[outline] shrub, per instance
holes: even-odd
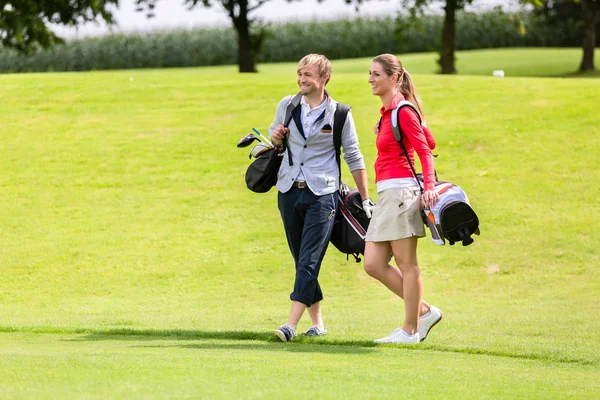
[[[40,50],[28,57],[12,50],[0,49],[0,72],[84,71],[88,70],[180,67],[235,64],[237,59],[237,35],[231,27],[128,34],[113,34],[103,37],[74,40],[47,50]],[[282,62],[297,61],[303,54],[314,53],[326,54],[330,59],[369,57],[382,53],[405,53],[434,51],[438,49],[443,21],[442,15],[428,15],[413,17],[405,15],[395,17],[359,18],[331,21],[290,22],[283,24],[261,24],[253,34],[261,40],[259,53],[255,58],[260,62]],[[484,13],[461,12],[457,14],[457,26],[456,37],[458,50],[504,47],[540,46],[549,47],[579,46],[581,39],[581,23],[568,19],[558,28],[555,22],[550,23],[543,14],[528,12],[506,12],[498,8]]]

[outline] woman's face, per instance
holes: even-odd
[[[396,80],[394,75],[391,76],[386,73],[381,64],[377,62],[373,62],[369,71],[369,77],[368,82],[370,83],[373,95],[382,96],[391,91],[395,88]]]

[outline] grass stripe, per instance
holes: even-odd
[[[113,340],[120,337],[132,340],[139,340],[143,338],[150,340],[172,339],[177,340],[200,340],[207,339],[216,340],[261,341],[279,343],[279,339],[270,332],[246,331],[233,331],[171,330],[143,329],[110,329],[102,330],[87,328],[36,327],[14,327],[0,326],[0,332],[5,333],[59,334],[66,335],[89,335],[79,340],[99,341],[104,340]],[[457,347],[434,345],[430,345],[423,343],[417,346],[409,345],[376,344],[369,340],[353,340],[318,338],[309,338],[300,336],[294,340],[293,345],[315,345],[361,347],[371,348],[378,347],[396,347],[414,350],[430,350],[438,352],[479,355],[558,363],[589,365],[600,365],[598,361],[548,354],[501,351],[472,347]]]

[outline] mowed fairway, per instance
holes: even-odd
[[[425,299],[443,309],[444,319],[420,346],[375,346],[371,340],[388,334],[401,323],[404,303],[331,246],[321,269],[324,314],[329,336],[286,344],[276,341],[272,331],[287,320],[294,270],[276,205],[276,191],[261,195],[248,192],[243,181],[249,152],[234,146],[253,126],[266,133],[280,98],[296,91],[294,64],[262,66],[260,74],[239,75],[234,67],[192,69],[0,76],[0,193],[0,398],[308,398],[328,399],[455,398],[600,398],[599,216],[600,79],[572,79],[413,75],[424,103],[427,120],[438,142],[436,165],[440,178],[454,181],[466,190],[480,218],[482,234],[472,246],[437,247],[428,237],[419,242],[419,258],[425,285]],[[376,199],[373,168],[376,155],[373,129],[380,105],[367,84],[368,60],[344,60],[328,86],[335,99],[351,104],[368,168],[372,196]],[[308,319],[302,320],[300,330],[310,327]],[[344,181],[353,182],[343,166]]]

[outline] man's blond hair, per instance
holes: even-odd
[[[317,66],[318,71],[321,78],[324,78],[327,74],[328,76],[326,83],[328,82],[331,76],[332,70],[331,62],[324,55],[316,54],[308,54],[301,59],[298,64],[297,71],[303,68],[313,66]]]

